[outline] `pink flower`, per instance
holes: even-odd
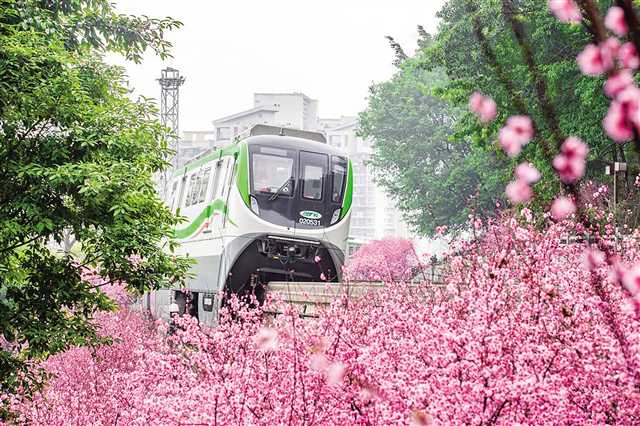
[[[574,202],[569,198],[564,196],[560,196],[553,201],[551,208],[551,216],[557,220],[561,220],[566,218],[572,214],[576,211],[576,207]]]
[[[619,92],[616,98],[611,104],[607,113],[603,121],[603,126],[608,136],[616,142],[623,142],[633,138],[633,129],[634,123],[637,127],[640,123],[640,117],[637,116],[640,112],[640,89],[634,85],[630,85],[623,90]]]
[[[321,261],[321,257],[317,255],[314,258],[314,262],[317,263],[319,263]]]
[[[625,271],[624,272],[622,278],[622,282],[625,287],[632,295],[636,295],[640,287],[640,264],[639,264]]]
[[[578,138],[572,136],[567,138],[561,147],[561,153],[568,157],[572,159],[577,158],[585,159],[589,151],[588,146],[582,141]]]
[[[265,351],[273,351],[277,349],[278,345],[278,335],[277,331],[271,328],[267,327],[261,327],[258,331],[254,337],[254,341],[260,350]]]
[[[533,127],[531,119],[527,116],[521,115],[515,115],[508,118],[506,125],[516,134],[517,140],[521,145],[526,145],[532,139],[533,135]]]
[[[436,235],[442,236],[443,235],[447,232],[448,227],[445,225],[440,225],[442,226],[437,226],[435,229]]]
[[[326,276],[322,271],[319,278],[321,279],[319,280],[325,281],[327,280]]]
[[[574,23],[579,23],[582,18],[580,10],[576,3],[572,0],[548,0],[548,6],[551,12],[555,15],[557,19],[563,22]]]
[[[522,180],[527,183],[531,184],[535,183],[540,180],[541,176],[540,172],[532,165],[529,163],[521,163],[516,167],[515,171],[515,175],[517,180]]]
[[[615,98],[618,94],[628,86],[633,84],[634,80],[631,71],[627,69],[623,69],[610,76],[606,82],[604,86],[604,91],[607,96],[611,98]]]
[[[505,152],[508,156],[513,157],[517,156],[522,150],[522,145],[518,141],[518,136],[513,129],[508,127],[504,127],[500,129],[498,135],[498,139],[501,147]]]
[[[577,62],[580,69],[583,74],[593,76],[597,76],[613,68],[613,56],[611,47],[601,44],[599,47],[593,44],[589,44],[584,49],[577,57]]]
[[[623,9],[621,7],[613,6],[608,11],[604,23],[607,28],[615,34],[619,36],[624,36],[628,31],[627,23],[626,23]]]
[[[313,353],[309,359],[310,363],[309,365],[312,370],[318,371],[323,373],[329,368],[330,364],[326,356],[321,353]]]
[[[600,44],[601,49],[604,49],[608,58],[609,56],[612,62],[617,56],[620,48],[620,43],[618,39],[614,37],[610,37]]]
[[[588,154],[588,147],[579,138],[573,137],[568,137],[561,147],[561,152],[553,159],[553,165],[562,181],[566,183],[573,183],[584,175],[586,155]]]
[[[555,157],[553,161],[553,165],[557,172],[561,180],[565,183],[572,183],[578,180],[584,175],[585,167],[585,160],[577,158],[576,159],[572,159],[560,154]]]
[[[590,248],[585,250],[583,254],[583,264],[587,270],[592,271],[603,264],[605,260],[605,256],[603,252],[602,252],[596,248]]]
[[[508,198],[514,204],[526,203],[532,198],[533,192],[527,182],[521,179],[517,179],[508,184],[505,191]]]
[[[433,417],[429,414],[421,410],[413,410],[410,417],[409,425],[414,426],[427,426],[433,424]]]
[[[336,362],[329,365],[326,370],[326,375],[327,383],[331,386],[336,386],[340,385],[343,381],[345,374],[346,368],[344,364],[340,362]]]
[[[640,58],[634,45],[632,42],[625,42],[619,49],[617,53],[617,58],[623,68],[637,69],[640,65]]]
[[[470,110],[474,112],[478,117],[482,123],[487,123],[492,121],[496,117],[497,113],[497,106],[495,102],[490,98],[476,91],[471,96],[469,100],[469,106]]]
[[[522,146],[526,145],[530,141],[534,134],[532,121],[528,116],[520,115],[508,117],[508,119],[505,126],[501,128],[498,134],[498,137],[500,145],[507,155],[512,157],[516,156],[521,152]]]

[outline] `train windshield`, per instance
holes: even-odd
[[[258,152],[253,153],[252,164],[252,188],[254,192],[258,192],[275,193],[282,187],[287,184],[294,175],[294,158],[289,154],[289,150],[265,147],[260,147]],[[283,195],[289,195],[285,190]]]
[[[341,203],[343,198],[346,181],[347,171],[347,163],[346,158],[337,156],[332,156],[332,162],[331,166],[332,172],[332,201],[335,203]]]

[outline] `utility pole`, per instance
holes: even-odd
[[[171,133],[167,137],[168,145],[175,153],[171,163],[175,169],[180,165],[179,138],[179,89],[186,79],[181,76],[178,70],[170,67],[161,70],[161,77],[157,80],[161,86],[160,109],[160,120],[162,125],[170,129]],[[167,183],[165,178],[163,185]]]

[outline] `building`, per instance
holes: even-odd
[[[318,101],[310,98],[302,93],[255,93],[254,98],[254,106],[247,110],[213,120],[213,124],[215,128],[215,139],[220,142],[232,140],[236,136],[256,124],[265,124],[307,130],[316,130],[318,120],[317,116],[318,106]]]
[[[359,124],[358,117],[343,116],[339,118],[325,119],[319,119],[318,128],[326,134],[327,143],[347,152],[351,159],[353,164],[354,183],[350,238],[354,241],[364,241],[391,237],[396,238],[410,238],[411,235],[407,226],[402,220],[401,215],[392,199],[386,195],[382,189],[376,185],[371,169],[366,163],[372,154],[372,141],[361,138],[356,134]]]

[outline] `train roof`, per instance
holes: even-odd
[[[303,138],[290,136],[268,135],[260,135],[258,136],[251,136],[241,141],[240,144],[245,143],[249,145],[267,145],[275,147],[281,147],[291,149],[298,149],[347,157],[347,154],[343,151],[327,144]]]
[[[258,125],[251,128],[257,130],[253,135],[249,134],[243,138],[238,138],[231,144],[225,147],[219,148],[213,148],[202,153],[188,161],[185,165],[175,170],[174,176],[179,176],[201,165],[226,155],[234,155],[242,145],[270,145],[274,147],[281,147],[291,149],[298,149],[346,157],[348,156],[344,151],[329,145],[325,142],[319,142],[325,140],[321,133],[262,125]],[[316,137],[316,140],[309,139],[310,134],[322,135],[322,139]],[[272,129],[280,129],[280,133],[274,133]]]

